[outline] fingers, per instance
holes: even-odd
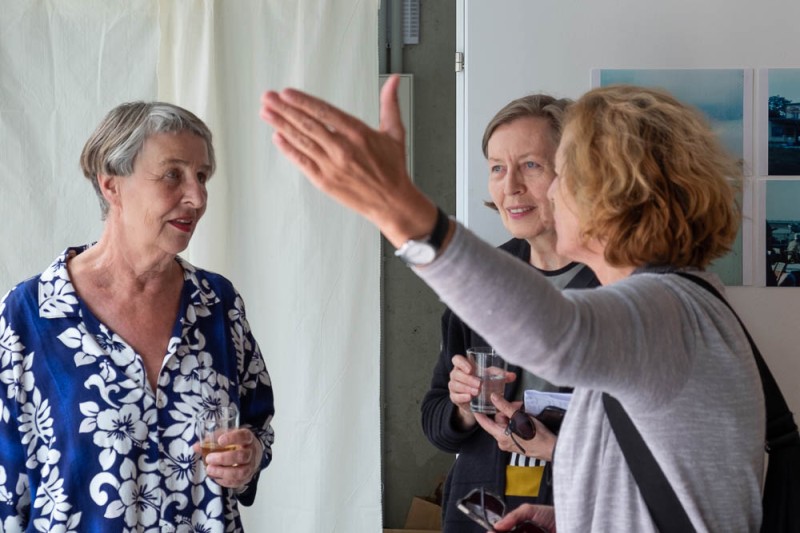
[[[497,440],[504,438],[504,426],[496,423],[492,418],[482,413],[474,413],[475,418],[479,425],[488,433]]]
[[[322,151],[311,139],[303,134],[286,118],[281,110],[286,111],[289,107],[282,104],[277,93],[270,91],[262,96],[262,107],[260,111],[261,118],[275,128],[272,138],[273,142],[284,155],[302,171],[305,175],[309,177],[314,185],[321,188],[321,170],[310,155]]]
[[[506,433],[507,420],[503,419],[497,420],[482,414],[475,414],[476,421],[486,432],[496,440],[499,449],[503,451],[510,452],[524,453],[524,449],[520,450],[510,437]]]
[[[237,428],[221,435],[218,440],[219,444],[223,446],[231,445],[246,446],[252,444],[255,439],[254,433],[247,428]]]
[[[497,394],[492,394],[492,401],[499,400],[495,404],[501,403],[504,410],[500,410],[498,405],[498,412],[493,419],[481,414],[483,420],[479,419],[477,414],[476,419],[483,429],[495,439],[499,449],[503,451],[521,453],[528,456],[527,448],[523,448],[520,442],[515,442],[506,432],[510,416],[521,402],[510,403],[501,398],[498,399]],[[506,414],[510,409],[510,414]]]
[[[252,447],[246,447],[231,451],[210,453],[206,458],[206,473],[219,484],[226,487],[233,488],[240,487],[246,484],[252,477],[254,473],[252,468],[253,458],[253,451]]]
[[[283,99],[277,92],[269,91],[262,98],[263,106],[261,112],[261,117],[275,128],[280,135],[297,150],[312,159],[318,159],[326,152],[325,147],[329,147],[336,142],[333,135],[327,126],[310,116],[302,110],[294,107]]]
[[[510,530],[516,525],[526,520],[535,522],[549,531],[555,531],[555,517],[554,508],[551,506],[531,504],[522,504],[507,514],[500,520],[493,525],[494,529],[499,532]]]
[[[315,162],[299,150],[280,133],[276,131],[273,135],[273,142],[285,156],[301,170],[301,172],[310,178],[317,188],[322,186],[319,178],[321,170]]]
[[[453,403],[460,404],[468,402],[479,393],[480,379],[472,375],[472,366],[467,359],[460,355],[455,355],[452,360],[454,366],[450,373],[450,379],[448,386]]]
[[[240,428],[223,434],[219,439],[219,445],[224,446],[237,446],[232,450],[215,452],[208,454],[205,460],[206,474],[222,486],[233,488],[241,487],[250,481],[257,471],[260,464],[260,455],[261,445],[252,432],[246,428]],[[193,446],[194,451],[199,452],[199,442]]]
[[[504,442],[498,441],[499,447],[505,451],[517,451],[516,446],[522,447],[526,456],[533,457],[547,461],[552,461],[553,453],[558,437],[548,430],[544,424],[534,417],[531,417],[531,421],[535,425],[536,431],[533,439],[527,440],[517,437],[515,444],[509,435]]]
[[[451,361],[454,367],[460,370],[464,373],[468,375],[472,373],[472,365],[467,358],[462,355],[457,354],[452,357]]]
[[[322,100],[299,90],[289,88],[283,90],[278,96],[281,101],[296,111],[301,112],[313,122],[307,125],[319,124],[330,133],[335,132],[350,136],[363,130],[367,127],[362,121],[336,108]],[[322,132],[314,128],[313,133],[317,135]],[[269,99],[269,92],[264,96]]]
[[[405,130],[402,121],[397,94],[397,90],[401,78],[397,75],[393,75],[384,83],[380,96],[380,130],[390,134],[396,140],[405,143]]]
[[[497,394],[492,394],[490,399],[493,404],[505,417],[510,418],[513,414],[518,408],[520,404],[513,404],[507,401],[501,396]]]
[[[451,380],[448,385],[450,401],[457,406],[462,407],[469,403],[475,394],[468,390],[463,390],[461,385],[457,382]]]
[[[246,467],[251,463],[253,459],[252,455],[253,451],[251,447],[240,447],[233,450],[208,453],[206,460],[207,470],[210,476],[212,473],[211,467],[220,467],[213,470],[221,475],[223,468],[233,468]]]
[[[492,418],[480,413],[474,413],[475,421],[491,436],[496,440],[499,449],[503,451],[521,453],[527,456],[551,461],[557,438],[540,422],[534,418],[533,422],[538,430],[532,440],[525,440],[516,436],[516,440],[506,433],[509,419],[517,409],[521,406],[521,402],[508,402],[494,393],[491,398],[499,412]]]
[[[372,129],[356,118],[319,99],[297,90],[287,89],[280,92],[268,91],[262,95],[261,117],[275,128],[273,141],[280,151],[308,177],[314,186],[346,207],[360,214],[378,227],[390,243],[398,247],[409,238],[425,234],[432,228],[436,207],[413,183],[407,174],[403,127],[400,121],[395,92],[399,80],[394,79],[386,89],[384,103],[385,116],[381,130]]]
[[[227,466],[207,465],[206,468],[207,475],[220,485],[229,488],[238,488],[247,484],[252,479],[253,473],[247,464],[238,464],[235,466]]]
[[[508,424],[510,417],[505,415],[503,412],[498,410],[494,417],[495,422],[499,424],[504,426]],[[523,402],[521,401],[516,401],[509,403],[515,411],[520,408]]]

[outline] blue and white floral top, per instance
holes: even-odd
[[[0,302],[0,531],[220,532],[242,531],[237,504],[252,504],[258,475],[241,491],[224,488],[207,476],[201,460],[190,448],[196,441],[195,419],[231,402],[239,406],[242,427],[250,427],[263,446],[262,470],[271,460],[273,397],[270,378],[247,321],[242,300],[227,278],[201,270],[177,258],[184,271],[182,302],[154,392],[147,381],[142,359],[125,341],[96,319],[75,292],[65,267],[68,256],[87,250],[88,246],[67,249],[41,276],[31,278],[15,287]]]

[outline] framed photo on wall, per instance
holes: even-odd
[[[762,227],[764,232],[766,265],[764,281],[766,286],[791,287],[800,286],[800,179],[765,179],[760,184],[763,206],[761,211],[764,215]]]
[[[800,176],[800,69],[759,69],[759,110],[761,116],[758,141],[760,156],[759,173],[764,176]]]

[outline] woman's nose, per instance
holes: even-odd
[[[184,201],[195,207],[201,207],[205,205],[207,197],[207,192],[205,184],[198,176],[192,176],[186,180],[184,187]]]
[[[504,193],[507,195],[513,195],[520,194],[524,189],[524,182],[522,178],[521,173],[517,168],[510,166],[506,174],[504,182]]]

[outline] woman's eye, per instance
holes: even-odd
[[[537,163],[532,161],[528,161],[524,163],[526,169],[535,169],[540,167],[541,166]]]
[[[198,181],[202,184],[205,185],[209,179],[207,174],[203,173],[199,173],[197,176]]]
[[[172,180],[178,179],[180,178],[180,174],[178,171],[174,170],[169,170],[171,171],[167,171],[164,175],[165,178]]]
[[[495,165],[491,167],[491,171],[492,173],[496,173],[502,171],[502,166],[500,165]]]

